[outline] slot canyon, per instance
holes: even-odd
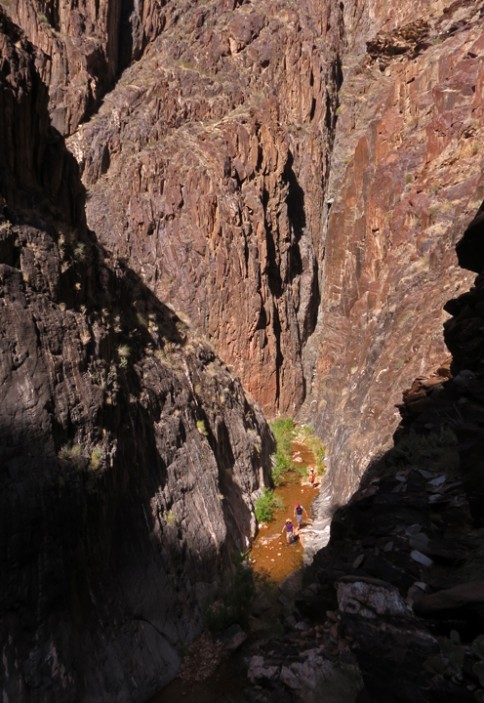
[[[309,513],[315,532],[291,597],[283,594],[277,632],[245,647],[242,682],[207,703],[482,703],[484,699],[484,474],[484,256],[484,8],[479,0],[299,0],[0,0],[0,630],[2,703],[146,703],[177,679],[188,647],[206,633],[206,607],[230,584],[259,530],[255,503],[273,485],[272,468],[276,444],[269,420],[288,417],[311,429],[326,448],[326,467]]]

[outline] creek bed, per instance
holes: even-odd
[[[284,508],[274,513],[274,520],[269,523],[261,525],[252,547],[250,559],[252,568],[255,573],[264,575],[279,584],[289,575],[303,566],[304,528],[308,523],[312,501],[317,492],[310,486],[307,473],[307,466],[314,466],[314,456],[311,449],[295,441],[292,446],[293,456],[301,461],[294,463],[301,470],[305,470],[302,475],[297,469],[285,474],[285,484],[275,489],[276,494],[284,503]],[[306,510],[302,524],[303,528],[299,540],[287,547],[285,535],[282,531],[285,521],[289,517],[295,524],[294,509],[299,502]]]
[[[284,503],[284,508],[274,513],[274,520],[261,526],[257,536],[251,548],[250,561],[253,572],[278,585],[291,574],[303,567],[304,525],[308,523],[312,502],[317,493],[309,484],[307,468],[314,465],[314,454],[306,445],[294,441],[292,449],[294,464],[297,468],[285,475],[285,483],[274,490]],[[150,700],[149,703],[175,703],[179,701],[186,703],[237,703],[240,694],[247,683],[243,658],[245,650],[265,633],[262,631],[249,633],[249,638],[243,647],[232,655],[223,659],[216,671],[205,681],[185,681],[177,678]],[[294,510],[297,503],[304,506],[306,513],[303,518],[302,529],[299,540],[288,546],[282,530],[287,516],[295,523]]]

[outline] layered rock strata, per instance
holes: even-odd
[[[399,420],[395,406],[411,380],[449,362],[442,340],[443,308],[445,301],[467,288],[470,280],[457,265],[454,245],[484,196],[481,148],[484,119],[482,5],[476,2],[432,3],[432,8],[407,1],[391,11],[377,3],[345,3],[345,27],[349,45],[343,63],[344,82],[339,97],[338,118],[325,211],[324,250],[318,265],[321,271],[321,304],[318,327],[305,352],[314,369],[307,416],[311,417],[329,444],[334,495],[341,501],[350,495],[369,459],[388,444]]]
[[[259,409],[247,400],[241,386],[215,354],[210,345],[194,335],[169,307],[159,301],[129,267],[111,261],[84,222],[84,194],[76,165],[61,136],[50,126],[47,91],[36,68],[40,54],[0,9],[0,213],[1,383],[0,430],[1,440],[0,507],[2,700],[11,703],[27,701],[141,701],[173,677],[179,664],[178,646],[201,630],[201,610],[223,580],[230,581],[234,555],[243,551],[254,528],[253,500],[267,481],[272,438]]]

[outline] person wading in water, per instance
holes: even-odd
[[[294,515],[296,523],[296,534],[298,534],[300,529],[302,525],[303,515],[305,515],[307,520],[308,517],[307,512],[304,507],[300,504],[298,503],[295,507],[294,511]]]
[[[286,544],[289,545],[293,542],[295,541],[294,528],[294,526],[290,518],[287,518],[283,527],[282,532],[286,531]]]

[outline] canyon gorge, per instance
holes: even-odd
[[[484,701],[482,538],[484,378],[483,354],[484,182],[484,10],[478,0],[403,1],[396,5],[383,0],[258,0],[0,0],[0,124],[1,456],[0,679],[3,703],[143,702],[176,677],[185,647],[204,630],[204,608],[236,574],[236,562],[256,533],[254,503],[270,483],[274,439],[266,419],[288,415],[311,425],[327,446],[328,466],[323,488],[332,505],[331,539],[307,569],[287,623],[302,625],[280,642],[263,642],[248,661],[247,689],[232,701],[435,702]],[[314,520],[325,518],[322,499],[313,505]]]

